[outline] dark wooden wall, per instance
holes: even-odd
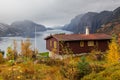
[[[48,51],[53,51],[54,47],[54,41],[58,42],[57,43],[57,46],[56,51],[57,49],[56,53],[59,53],[59,45],[58,47],[59,43],[55,38],[51,38],[47,40],[46,41],[46,49],[50,50]],[[52,41],[52,46],[50,46],[50,41]]]
[[[84,53],[88,53],[97,48],[98,50],[103,52],[107,50],[108,48],[108,41],[111,41],[109,40],[94,40],[94,46],[88,46],[88,41],[84,41],[84,47],[80,47],[80,41],[70,41],[62,42],[64,44],[62,44],[64,47],[62,47],[60,46],[61,42],[58,41],[54,38],[51,38],[47,40],[46,41],[46,48],[50,51],[52,51],[54,48],[54,41],[58,42],[57,43],[57,46],[56,51],[57,49],[56,53],[59,54],[63,54],[63,52],[62,52],[65,46],[70,49],[74,54]],[[50,40],[52,41],[52,48],[50,45]],[[97,44],[98,42],[98,46]]]
[[[110,40],[98,40],[96,41],[96,39],[94,42],[94,46],[88,46],[88,41],[84,41],[84,47],[80,47],[80,41],[70,41],[64,42],[64,46],[66,46],[67,47],[69,42],[69,46],[68,49],[69,47],[70,51],[71,49],[74,54],[84,53],[88,53],[95,49],[96,49],[103,52],[107,50],[108,48],[108,41]],[[59,49],[62,55],[62,49],[65,49],[60,47],[60,49]],[[98,46],[97,44],[98,42]],[[96,44],[96,42],[97,42],[97,43]]]

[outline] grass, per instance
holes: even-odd
[[[73,60],[71,63],[71,59],[69,59],[69,58],[62,61],[60,60],[56,60],[48,58],[47,62],[44,60],[47,58],[43,58],[43,63],[35,63],[34,65],[34,61],[30,60],[32,61],[27,61],[19,63],[15,63],[15,64],[11,66],[7,64],[7,62],[0,64],[0,80],[70,80],[71,77],[74,71],[71,68],[71,66],[73,63],[72,64]],[[65,78],[62,72],[61,71],[61,70],[66,73],[64,74],[67,75],[67,79],[66,76]],[[47,52],[45,53],[43,53],[42,56],[45,56],[49,53]],[[72,59],[75,60],[73,61],[78,60],[78,57]],[[66,71],[63,71],[64,70]]]
[[[41,54],[40,52],[38,56],[45,57],[49,57],[49,52],[42,52]]]
[[[34,60],[30,60],[24,61],[20,63],[18,63],[14,62],[14,65],[9,65],[7,60],[6,62],[0,64],[0,80],[120,80],[119,75],[120,77],[120,63],[114,65],[108,66],[105,65],[107,64],[106,61],[104,59],[99,61],[100,60],[94,60],[89,57],[89,55],[87,55],[85,56],[86,60],[90,65],[90,67],[92,71],[91,73],[83,76],[84,77],[79,77],[81,74],[78,73],[78,62],[81,62],[81,57],[83,56],[69,57],[62,60],[57,59],[45,58],[49,56],[49,52],[38,53],[38,58],[36,59],[38,62],[39,63],[34,63]],[[22,58],[20,57],[19,57],[17,58]],[[24,59],[23,57],[22,59]]]

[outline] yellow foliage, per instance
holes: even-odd
[[[115,36],[114,38],[113,36],[113,38],[110,44],[109,45],[109,50],[106,52],[108,53],[107,56],[107,60],[109,64],[113,64],[118,62],[120,59],[120,49]]]
[[[29,39],[25,40],[27,41],[21,41],[21,52],[22,56],[29,57],[31,58],[33,54],[34,53],[30,47],[31,47],[31,43]]]
[[[0,54],[0,63],[4,62],[3,61],[3,56],[1,52]]]
[[[17,56],[17,43],[15,39],[13,42],[13,52],[16,59]]]
[[[16,50],[17,46],[17,43],[15,39],[13,42],[13,50],[12,47],[8,47],[7,50],[7,58],[8,60],[13,59],[13,60],[16,59],[17,55],[17,48]]]
[[[11,47],[8,47],[7,50],[7,59],[10,60],[12,59],[13,61],[14,57],[14,52]]]

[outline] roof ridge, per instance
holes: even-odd
[[[111,39],[111,36],[107,34],[103,33],[96,33],[94,34],[88,34],[90,35],[82,34],[65,34],[64,35],[62,34],[63,35],[59,34],[55,35],[57,34],[49,36],[47,37],[49,38],[54,37],[55,39],[60,40],[65,40],[63,41],[70,40],[99,40],[103,39],[101,40],[106,39]],[[47,39],[47,38],[46,37],[46,39]]]

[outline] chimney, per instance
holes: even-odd
[[[89,29],[90,28],[86,27],[86,35],[89,35]]]

